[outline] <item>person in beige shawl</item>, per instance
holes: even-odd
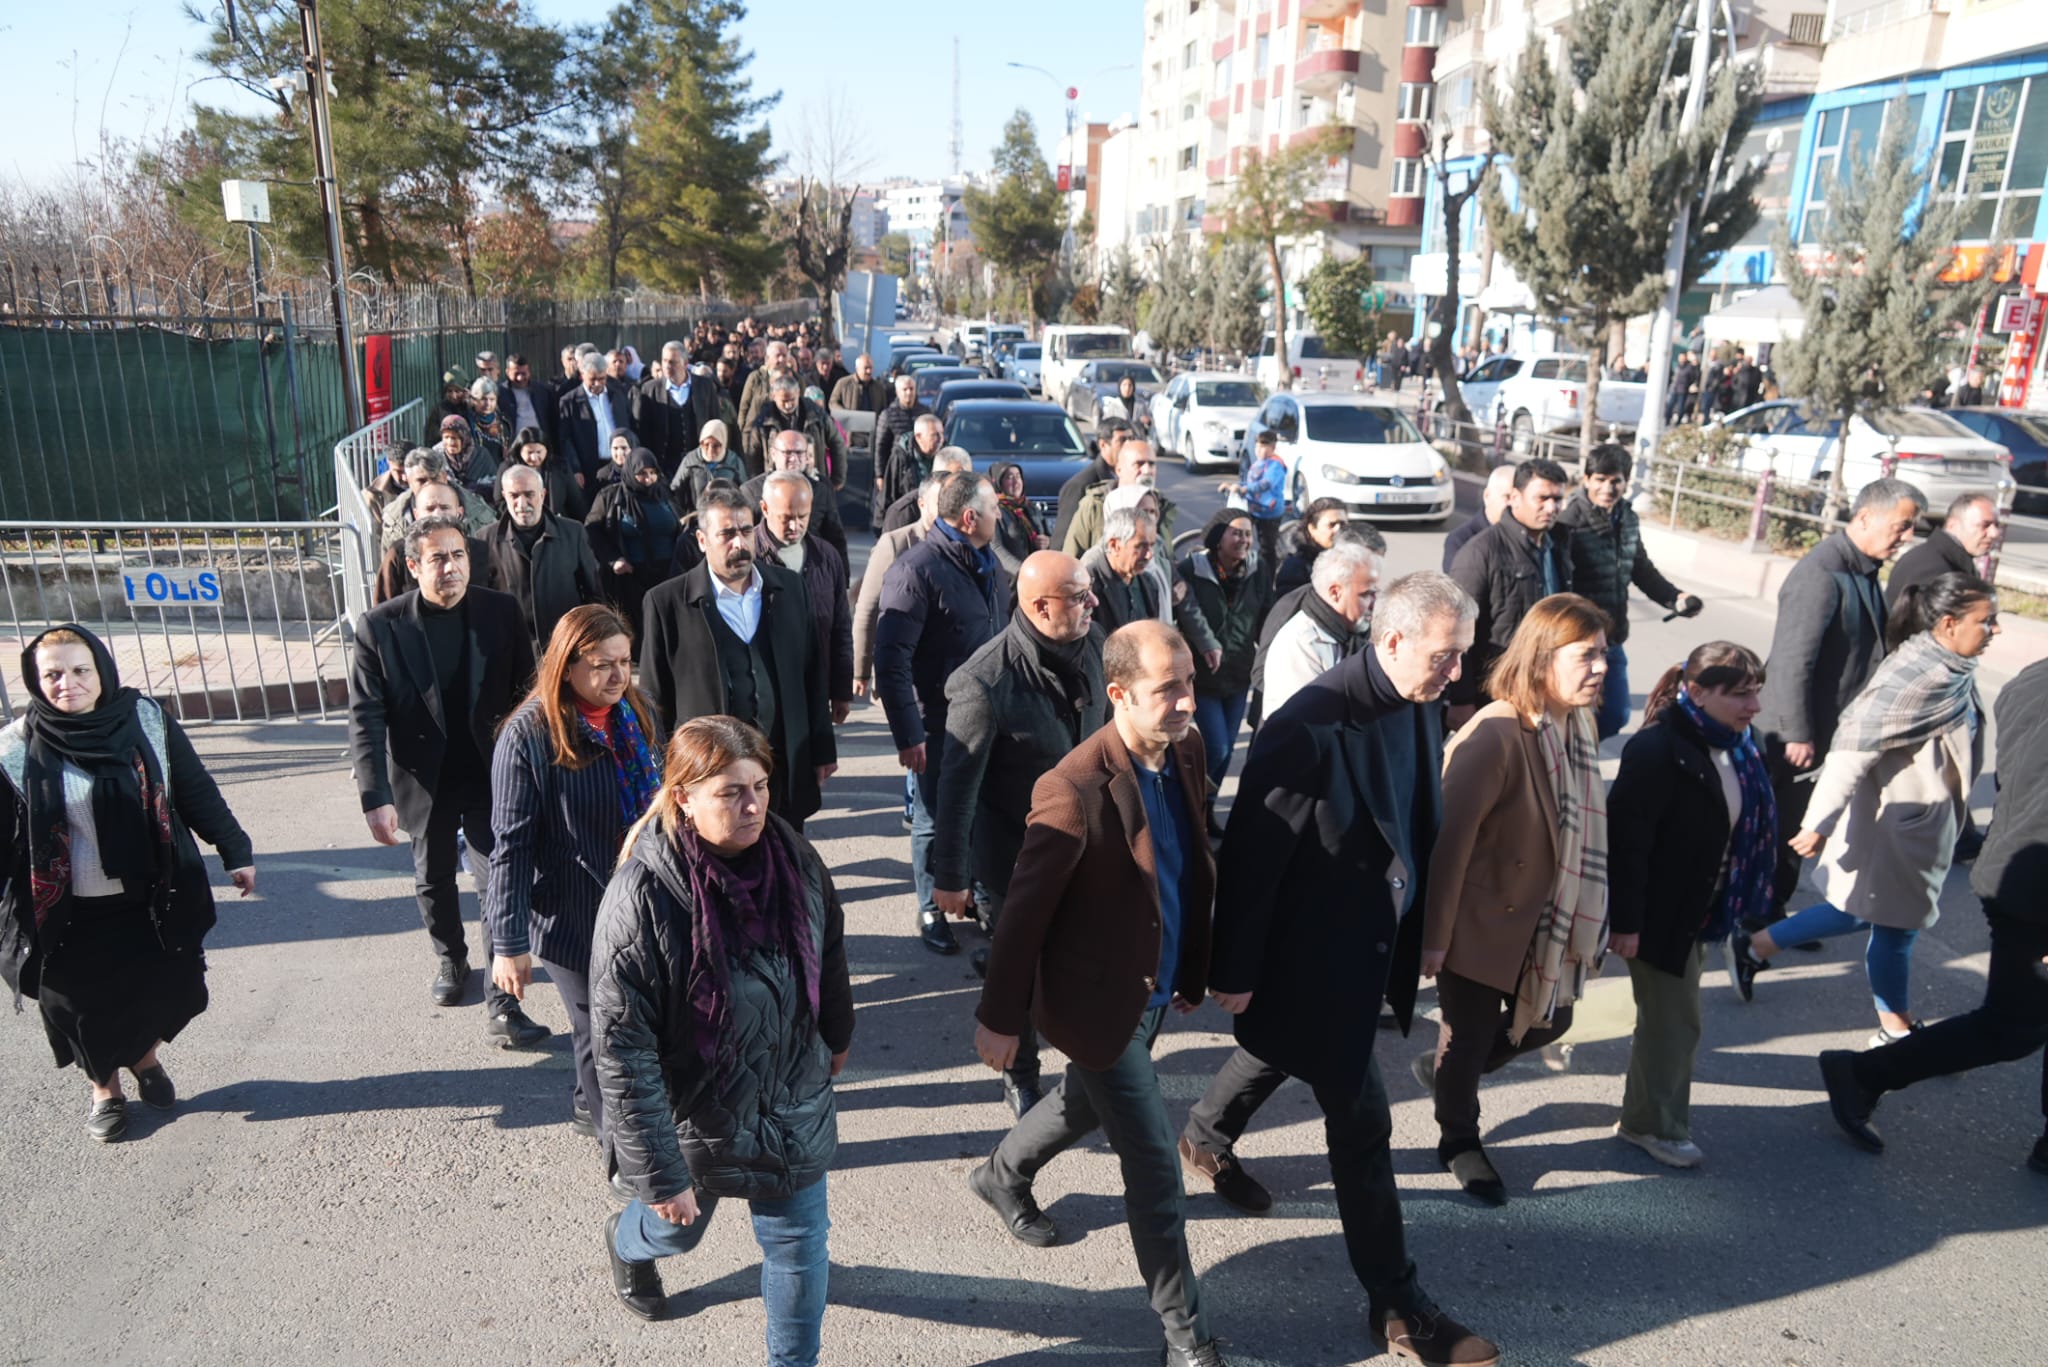
[[[1441,1020],[1437,1048],[1415,1060],[1414,1075],[1434,1097],[1439,1160],[1474,1198],[1495,1206],[1506,1203],[1505,1185],[1480,1144],[1480,1077],[1566,1034],[1574,1005],[1607,948],[1632,957],[1637,936],[1609,937],[1607,910],[1607,821],[1593,713],[1605,675],[1608,618],[1591,601],[1574,594],[1555,594],[1539,601],[1520,624],[1485,684],[1494,701],[1476,713],[1446,749],[1443,783],[1444,822],[1429,864],[1421,975],[1436,978]]]

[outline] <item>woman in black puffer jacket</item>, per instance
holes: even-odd
[[[619,1169],[638,1197],[606,1223],[606,1245],[617,1295],[631,1312],[651,1320],[666,1312],[654,1258],[691,1251],[722,1196],[748,1200],[763,1255],[762,1287],[771,1367],[815,1367],[828,1280],[826,1173],[837,1148],[833,1079],[844,1063],[853,1028],[853,1005],[843,942],[843,914],[828,874],[811,845],[767,808],[771,750],[761,733],[728,716],[687,721],[669,742],[664,782],[650,812],[627,834],[625,854],[599,909],[592,959],[591,1017],[607,1127]]]

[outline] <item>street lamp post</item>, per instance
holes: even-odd
[[[1066,84],[1052,72],[1040,66],[1013,61],[1005,64],[1010,68],[1030,71],[1043,75],[1063,89],[1065,101],[1064,113],[1067,159],[1061,168],[1066,174],[1060,187],[1064,203],[1066,220],[1061,249],[1063,264],[1071,268],[1076,242],[1072,195],[1076,149],[1075,138],[1078,125],[1078,86]],[[1133,64],[1126,63],[1106,67],[1090,74],[1087,79],[1133,69]],[[1084,151],[1081,155],[1081,163],[1085,173],[1086,155]]]

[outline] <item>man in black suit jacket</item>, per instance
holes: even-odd
[[[610,435],[621,430],[632,430],[631,404],[623,384],[614,384],[607,373],[605,357],[599,353],[588,353],[579,359],[582,375],[581,383],[564,393],[558,404],[557,425],[559,449],[566,455],[590,495],[594,496],[596,475],[609,461]],[[599,418],[600,407],[608,416],[608,421]]]
[[[504,513],[484,535],[485,559],[473,572],[485,572],[489,587],[511,595],[519,604],[538,656],[544,653],[557,621],[574,607],[602,600],[601,574],[582,523],[552,514],[545,509],[545,487],[538,471],[524,465],[507,466],[499,478]]]
[[[720,416],[715,383],[706,377],[690,373],[687,350],[681,342],[671,341],[663,345],[661,362],[631,394],[632,427],[642,446],[654,452],[666,479],[672,479],[686,456],[697,447],[702,425]]]
[[[643,607],[642,682],[670,732],[695,717],[721,714],[739,717],[768,736],[776,761],[770,783],[770,809],[799,828],[822,805],[821,786],[838,767],[826,671],[802,578],[791,570],[756,559],[753,510],[739,490],[714,484],[699,500],[696,535],[705,560],[647,593]]]
[[[1370,1300],[1369,1329],[1378,1348],[1430,1362],[1493,1362],[1496,1349],[1438,1310],[1420,1286],[1407,1252],[1390,1148],[1392,1119],[1373,1049],[1383,999],[1407,1030],[1418,986],[1424,884],[1442,812],[1440,700],[1472,644],[1478,605],[1446,575],[1428,570],[1399,579],[1381,594],[1373,615],[1374,644],[1299,691],[1266,720],[1254,740],[1220,855],[1209,988],[1234,1019],[1238,1048],[1193,1112],[1179,1145],[1183,1164],[1240,1209],[1268,1209],[1271,1196],[1238,1165],[1232,1147],[1253,1114],[1289,1074],[1308,1082],[1325,1116],[1331,1170],[1349,1259]]]
[[[531,642],[517,600],[489,589],[472,587],[467,537],[458,519],[434,517],[412,523],[406,539],[408,567],[421,587],[373,608],[360,619],[350,677],[350,734],[353,769],[367,826],[378,843],[397,844],[401,827],[411,836],[419,911],[442,962],[431,992],[437,1006],[459,1004],[470,974],[456,881],[458,831],[481,862],[493,848],[489,771],[495,729],[528,688],[535,667]],[[490,984],[488,1032],[505,1047],[533,1046],[551,1033],[525,1016],[513,997]],[[471,868],[480,889],[486,885],[488,869],[478,861]]]

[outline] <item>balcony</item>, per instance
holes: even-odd
[[[1298,7],[1300,17],[1309,21],[1347,18],[1357,7],[1357,0],[1302,0]]]
[[[1342,47],[1333,36],[1319,41],[1297,58],[1295,69],[1295,85],[1302,94],[1333,95],[1345,81],[1355,79],[1359,71],[1360,55],[1358,51]]]
[[[1226,95],[1209,101],[1207,107],[1208,118],[1213,123],[1226,123],[1230,114],[1230,97]]]
[[[1950,0],[1892,0],[1892,2],[1837,17],[1828,30],[1828,40],[1821,57],[1818,88],[1828,90],[1896,78],[1913,72],[1941,68],[1950,19]]]

